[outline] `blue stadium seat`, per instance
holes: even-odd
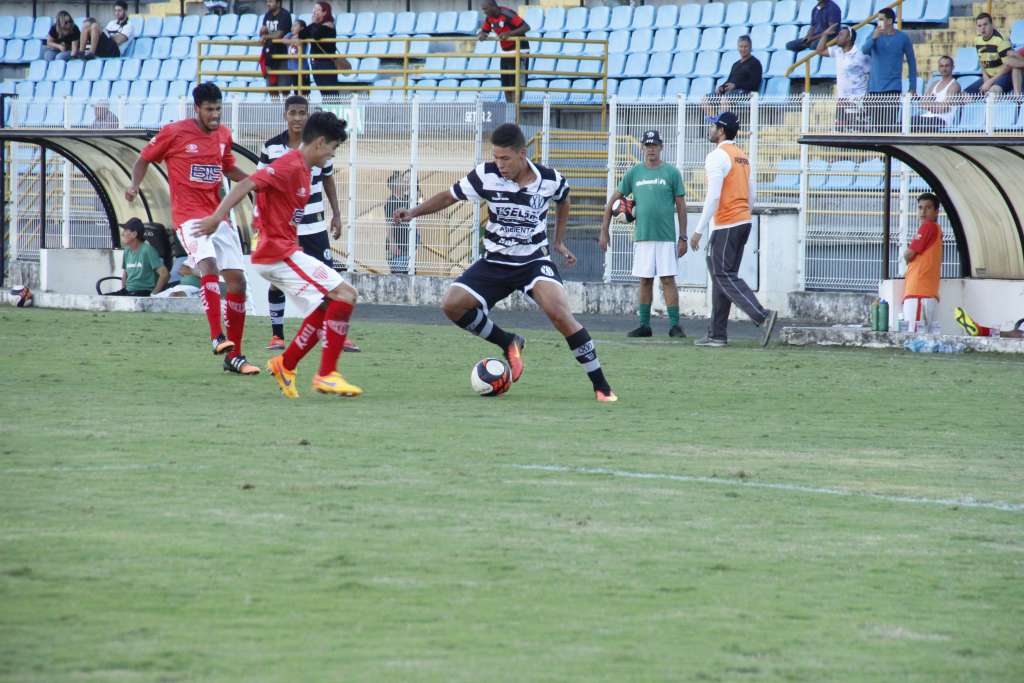
[[[829,58],[821,58],[817,66],[816,70],[812,71],[812,76],[816,78],[836,78],[836,68],[835,59]]]
[[[873,7],[872,0],[849,0],[846,12],[843,17],[844,22],[852,24],[859,23],[873,14]],[[871,34],[871,31],[865,26],[861,31]]]
[[[72,60],[68,62],[62,78],[68,81],[74,82],[82,79],[84,71],[85,62],[81,60]]]
[[[39,60],[35,60],[30,63],[28,71],[25,78],[30,81],[37,82],[45,79],[48,63],[41,59]]]
[[[41,81],[35,84],[34,97],[37,100],[47,100],[52,98],[53,90],[53,82],[49,81]]]
[[[782,25],[775,28],[773,39],[770,49],[778,51],[786,51],[786,44],[790,41],[797,39],[797,27],[793,25]],[[857,32],[859,37],[861,32]]]
[[[140,16],[129,16],[129,26],[131,27],[132,35],[137,36],[141,35],[144,27],[144,17]]]
[[[107,99],[109,96],[111,83],[108,81],[100,80],[92,83],[91,98],[94,100],[98,100]]]
[[[186,35],[190,36],[205,35],[212,35],[211,33],[201,34],[200,29],[200,21],[201,17],[197,15],[187,15],[182,18],[179,30],[178,35]],[[256,33],[259,30],[257,26]],[[262,22],[261,18],[258,23]]]
[[[632,30],[643,29],[653,29],[655,21],[655,7],[651,5],[641,5],[634,8],[631,24]]]
[[[654,29],[675,29],[678,18],[679,7],[675,5],[660,5],[657,10],[654,21]]]
[[[622,75],[627,78],[643,78],[646,74],[649,59],[648,55],[645,51],[644,53],[636,53],[628,55]]]
[[[567,90],[571,88],[571,83],[570,79],[560,78],[549,81],[548,88],[555,90]],[[561,104],[567,102],[571,93],[565,92],[551,92],[550,96],[552,103]]]
[[[189,94],[189,80],[175,80],[170,82],[167,93],[167,98],[186,98]]]
[[[159,125],[165,125],[176,121],[179,117],[179,107],[177,103],[165,103],[161,109]],[[230,93],[229,96],[238,96],[238,93]]]
[[[717,75],[719,64],[719,53],[712,51],[699,52],[694,68],[693,75],[699,77],[706,77]]]
[[[771,48],[775,29],[773,25],[769,24],[756,24],[751,29],[750,34],[753,50],[767,50]]]
[[[133,100],[143,100],[147,98],[149,92],[150,80],[136,80],[131,82],[127,97]]]
[[[566,55],[578,55],[583,53],[584,43],[564,43],[562,46],[562,50],[561,54]],[[566,39],[579,40],[584,40],[586,37],[585,33],[579,31],[575,31],[564,34]]]
[[[456,26],[455,31],[462,34],[469,35],[473,34],[480,30],[480,13],[467,8],[466,10],[459,12],[459,22]],[[394,24],[394,20],[392,17],[391,24]],[[391,13],[389,12],[381,12],[384,13]]]
[[[33,98],[35,90],[35,83],[28,80],[22,80],[15,83],[15,93],[20,98],[25,99],[29,99]]]
[[[83,72],[80,78],[83,80],[92,81],[101,80],[103,65],[104,67],[103,60],[94,59],[85,62]]]
[[[852,189],[855,181],[856,163],[850,160],[840,160],[832,163],[829,170],[829,175],[824,185],[824,189],[833,190],[848,190]]]
[[[771,24],[774,4],[771,0],[757,0],[750,4],[749,13],[747,23],[753,26],[758,26],[764,24]]]
[[[27,63],[42,58],[42,42],[33,39],[25,42],[24,48],[21,57],[21,63]]]
[[[652,53],[649,60],[647,75],[653,77],[659,77],[666,78],[672,75],[672,69],[673,53],[666,51]]]
[[[790,80],[786,78],[774,77],[762,80],[762,87],[764,91],[764,96],[767,101],[772,101],[787,98],[790,91]]]
[[[481,84],[481,89],[488,89],[488,92],[482,92],[480,93],[482,101],[504,101],[504,96],[502,92],[495,89],[502,87],[500,79],[486,79]]]
[[[925,12],[925,0],[904,0],[902,8],[902,18],[905,23],[922,23]]]
[[[141,60],[147,59],[152,55],[154,39],[143,37],[132,40],[130,47],[130,57]],[[170,41],[170,38],[165,38],[165,40]]]
[[[777,76],[781,77],[785,75],[786,70],[791,66],[794,60],[794,56],[792,52],[785,50],[772,52],[772,56],[768,66],[764,71],[764,76],[767,77]],[[792,77],[803,77],[798,68],[792,75]]]
[[[395,85],[389,78],[378,82],[374,88],[369,91],[369,102],[374,103],[384,103],[392,101],[395,99],[400,99],[400,92],[387,89],[384,87]],[[464,83],[469,83],[469,80]]]
[[[52,97],[56,99],[63,98],[70,95],[72,87],[72,82],[68,80],[62,80],[53,83]]]
[[[621,53],[609,55],[608,61],[607,72],[609,77],[614,78],[621,78],[624,70],[626,60],[626,56]]]
[[[561,32],[565,30],[564,28],[566,13],[563,7],[554,7],[547,10],[544,16],[543,26],[539,28],[543,33],[556,32]]]
[[[452,78],[460,79],[464,77],[463,75],[457,72],[465,71],[468,67],[467,62],[467,58],[463,57],[450,57],[448,58],[444,58],[444,70]]]
[[[544,10],[540,7],[529,7],[521,18],[530,26],[530,30],[538,33],[542,31],[544,20]]]
[[[378,41],[370,41],[368,45],[368,55],[387,55],[390,44],[388,42]]]
[[[630,29],[632,25],[632,18],[633,8],[628,5],[619,5],[612,9],[608,27],[608,31],[626,30]]]
[[[175,80],[178,76],[180,65],[180,60],[176,59],[167,59],[162,62],[157,77],[158,79],[170,81],[171,80]]]
[[[722,49],[725,28],[719,27],[705,28],[701,35],[701,41],[698,49],[701,51],[717,51]]]
[[[466,79],[461,82],[461,90],[456,95],[456,100],[462,102],[471,102],[476,100],[477,95],[477,91],[480,86],[481,81],[477,79]]]
[[[357,16],[355,13],[347,12],[335,16],[336,32],[339,37],[354,37],[357,35],[366,35],[364,34],[356,34],[355,27]]]
[[[696,57],[696,52],[679,52],[674,55],[670,73],[673,77],[684,77],[688,78],[693,75]]]
[[[142,108],[142,112],[139,121],[139,125],[146,128],[155,128],[161,125],[162,104],[156,103],[146,103]]]
[[[797,6],[795,0],[779,0],[775,5],[774,11],[772,19],[772,23],[777,26],[793,24],[796,20]]]
[[[592,43],[584,45],[583,54],[594,55],[602,55],[604,52],[604,47],[599,44]],[[586,34],[587,40],[608,40],[608,34],[604,31],[591,31]]]
[[[395,12],[384,11],[376,13],[372,31],[372,35],[383,37],[392,35],[394,31],[395,17]],[[467,31],[459,31],[464,33]]]
[[[527,103],[539,103],[543,102],[544,92],[534,89],[546,89],[548,86],[548,81],[545,79],[528,79],[526,87],[529,90],[523,94],[522,102]]]
[[[561,54],[562,47],[562,43],[552,40],[549,40],[537,43],[531,43],[531,48],[534,53],[548,55],[556,55]],[[545,38],[559,39],[563,37],[563,34],[559,32],[551,32],[544,35]]]
[[[198,33],[204,35],[217,35],[220,19],[219,15],[213,14],[208,14],[201,17],[199,25]]]
[[[374,72],[381,71],[381,60],[376,57],[370,57],[360,60],[358,68],[365,73],[352,76],[352,81],[365,83],[372,82],[378,78],[380,74]]]
[[[67,62],[54,60],[48,63],[45,76],[45,80],[56,82],[62,80]]]
[[[749,6],[745,0],[738,0],[727,5],[724,20],[725,26],[733,26],[744,25],[748,23],[748,18],[750,10]]]
[[[700,26],[702,10],[702,6],[696,3],[690,3],[679,7],[677,22],[677,27],[682,28],[697,28]]]
[[[1018,107],[1017,102],[1004,100],[994,101],[992,113],[993,128],[997,131],[1012,130],[1017,127],[1017,121]]]
[[[127,128],[134,128],[139,126],[142,112],[142,105],[138,103],[125,104],[122,111],[118,113],[121,126]]]
[[[13,33],[11,37],[24,39],[32,37],[35,21],[33,17],[24,15],[22,16],[18,16],[15,20],[15,25]]]
[[[141,72],[142,60],[135,58],[129,58],[122,60],[108,60],[108,63],[112,62],[118,65],[115,67],[108,67],[104,64],[104,76],[110,75],[109,80],[115,81],[121,79],[130,81],[138,78]]]
[[[682,77],[675,77],[670,79],[666,82],[664,95],[665,99],[675,99],[681,95],[685,97],[689,88],[689,79]]]
[[[150,83],[150,87],[148,95],[149,98],[155,100],[161,100],[167,97],[169,82],[166,80],[155,80]]]
[[[64,108],[63,103],[57,102],[51,102],[47,107],[45,117],[42,125],[46,127],[64,127],[65,123]]]
[[[636,53],[641,52],[646,53],[650,51],[653,40],[653,31],[648,28],[643,29],[638,29],[633,31],[631,37],[627,53]]]
[[[564,24],[561,30],[568,32],[577,31],[586,31],[588,10],[584,7],[572,7],[565,14]]]
[[[808,185],[811,189],[822,190],[828,178],[829,163],[822,159],[813,159],[809,162],[808,179]]]
[[[557,59],[555,70],[561,74],[575,74],[578,70],[579,61],[572,59],[563,59]]]
[[[435,93],[434,101],[441,102],[454,102],[457,98],[457,91],[453,90],[448,90],[446,91],[439,91]],[[459,88],[459,81],[455,79],[443,79],[438,82],[438,87],[443,88]]]
[[[630,79],[625,79],[620,81],[617,87],[617,95],[620,100],[629,102],[638,101],[642,84],[642,80],[635,78]]]
[[[412,75],[411,78],[416,79],[431,79],[436,80],[439,76],[443,75],[445,58],[441,57],[426,57],[421,71]]]
[[[738,39],[742,36],[749,35],[750,29],[744,25],[729,26],[723,38],[722,46],[721,50],[732,50],[736,49]]]
[[[639,96],[639,100],[645,102],[659,102],[664,99],[665,89],[665,78],[652,77],[644,79]]]
[[[780,161],[776,168],[776,173],[770,187],[776,190],[798,190],[800,181],[800,164],[799,160],[793,159]]]
[[[158,76],[162,60],[151,58],[143,61],[139,76],[139,80],[148,81],[156,80]]]
[[[257,35],[259,30],[260,16],[253,13],[247,13],[239,16],[238,22],[235,33],[238,38],[246,38]],[[166,28],[167,21],[173,17],[168,17],[164,19]]]
[[[52,24],[52,18],[49,16],[38,16],[34,21],[32,27],[31,35],[24,37],[40,40],[45,40],[47,37]],[[77,20],[77,26],[81,27],[84,20]]]
[[[0,39],[7,39],[15,37],[16,22],[14,16],[4,15],[0,17]]]
[[[436,25],[437,17],[437,13],[432,11],[425,11],[417,14],[415,27],[413,32],[419,34],[432,34]]]
[[[674,51],[677,33],[674,28],[660,28],[655,31],[651,47],[652,52],[669,52]]]
[[[143,31],[143,36],[154,37],[165,36],[173,38],[181,34],[182,17],[175,15],[170,15],[165,17],[152,17],[147,19]],[[159,26],[159,33],[151,33],[158,24]],[[151,25],[150,19],[159,19],[159,25],[156,21]]]
[[[951,4],[950,0],[928,0],[927,5],[923,19],[925,23],[947,24],[950,17]]]
[[[610,20],[610,8],[603,6],[590,8],[587,18],[586,30],[589,32],[594,31],[607,31]]]
[[[6,40],[3,53],[2,62],[9,64],[21,63],[25,40],[16,38]]]
[[[980,63],[976,49],[972,47],[960,47],[955,54],[953,74],[957,76],[964,75],[975,75],[980,74]]]
[[[238,31],[239,15],[229,13],[221,16],[216,32],[217,34],[229,36],[233,38],[237,37]]]
[[[627,52],[630,35],[629,31],[622,29],[611,32],[608,38],[608,53],[611,54],[623,53]]]
[[[135,81],[123,80],[124,79],[111,82],[109,95],[111,99],[118,98],[124,98],[128,97],[131,84]]]
[[[1024,47],[1024,20],[1017,20],[1012,26],[1009,39],[1012,44],[1016,47]]]
[[[356,15],[352,33],[359,35],[371,35],[374,31],[376,18],[373,12],[366,11],[360,12]]]
[[[567,101],[571,104],[589,104],[596,101],[595,95],[585,92],[574,92],[569,94]],[[583,79],[576,79],[571,82],[570,88],[575,91],[583,91],[595,89],[595,83],[593,79],[585,78]]]
[[[699,101],[704,97],[711,94],[714,90],[715,86],[715,80],[710,77],[699,77],[691,80],[687,98],[688,101],[693,102]]]
[[[180,36],[173,39],[170,53],[170,57],[178,60],[187,58],[193,53],[192,46],[192,39],[187,36]]]
[[[411,34],[414,32],[416,20],[416,14],[412,12],[399,12],[395,18],[395,25],[393,30],[397,34]]]
[[[817,3],[817,0],[802,0],[799,4],[796,23],[803,25],[810,25],[812,12]]]
[[[157,16],[152,16],[145,19],[143,30],[141,35],[148,37],[158,37],[163,35],[163,17]]]
[[[725,4],[722,2],[711,2],[703,6],[700,25],[702,28],[723,26],[725,17]]]
[[[962,132],[982,132],[985,128],[985,115],[986,103],[982,101],[966,103],[961,109],[959,121],[949,128],[952,130]]]
[[[734,63],[739,60],[739,53],[735,49],[727,52],[722,53],[718,71],[716,75],[720,77],[727,77]]]

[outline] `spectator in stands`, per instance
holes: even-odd
[[[802,37],[787,43],[786,48],[794,52],[799,52],[806,49],[811,49],[823,36],[830,40],[834,35],[834,30],[842,21],[842,13],[840,7],[832,0],[819,0],[817,4],[812,11],[811,22],[806,35]]]
[[[737,39],[737,49],[740,57],[732,66],[726,82],[716,88],[714,96],[705,98],[705,111],[708,116],[712,116],[718,111],[725,111],[729,109],[727,102],[731,100],[742,97],[749,97],[750,93],[759,92],[763,73],[763,67],[759,60],[751,54],[752,44],[750,36],[744,35]]]
[[[822,57],[830,57],[836,60],[836,129],[840,131],[852,132],[864,130],[864,97],[867,92],[870,69],[870,59],[855,45],[856,33],[854,27],[841,27],[836,35],[834,46],[828,46],[828,34],[837,26],[830,26],[820,39],[815,51]]]
[[[908,265],[906,274],[903,304],[903,317],[911,326],[909,331],[920,331],[922,324],[926,325],[936,321],[936,307],[939,297],[942,256],[942,232],[937,220],[939,209],[939,201],[936,195],[929,193],[922,193],[918,198],[918,212],[921,223],[915,238],[904,251],[903,256]]]
[[[316,73],[322,71],[349,70],[351,66],[347,59],[337,55],[337,47],[334,40],[337,36],[331,5],[327,2],[321,1],[314,4],[311,23],[299,32],[299,37],[304,40],[316,40],[310,45],[311,63],[314,71],[313,80],[324,95],[337,96],[341,93],[336,88],[339,84],[337,73]]]
[[[229,12],[229,4],[227,0],[205,0],[204,5],[208,13],[206,14],[223,15]]]
[[[500,42],[501,51],[512,52],[516,49],[516,42],[507,39],[524,35],[532,29],[513,9],[499,6],[495,0],[483,0],[481,8],[485,16],[482,26],[477,36],[478,40],[486,40],[492,31]],[[514,90],[518,74],[516,72],[516,59],[510,55],[500,59],[501,79],[506,101],[513,102],[516,96]],[[519,41],[520,57],[519,64],[520,74],[525,68],[525,58],[523,54],[529,51],[529,41]]]
[[[177,281],[172,280],[167,288],[161,291],[152,293],[151,297],[166,298],[198,297],[200,291],[201,281],[199,277],[186,263],[182,262],[176,269],[176,273],[178,277]]]
[[[952,123],[956,113],[956,99],[961,93],[961,88],[957,80],[953,77],[954,61],[950,56],[944,55],[938,60],[938,71],[940,75],[940,79],[929,85],[923,97],[918,100],[918,105],[924,110],[923,114],[915,115],[911,121],[911,128],[913,132],[935,132],[949,127]]]
[[[995,88],[1009,77],[1014,95],[1019,96],[1022,91],[1022,82],[1024,82],[1024,48],[1007,53],[1002,59],[1002,65],[1000,73],[993,79],[996,82],[988,92],[998,92]],[[983,84],[981,92],[985,92]],[[1001,92],[1006,92],[1004,88]]]
[[[71,16],[67,11],[62,10],[57,13],[54,23],[51,27],[46,42],[44,57],[46,61],[60,60],[65,61],[79,57],[81,41],[81,32],[74,22]]]
[[[144,226],[139,218],[131,218],[126,223],[121,225],[121,240],[123,251],[122,289],[112,295],[123,296],[149,296],[164,290],[169,278],[169,272],[159,254],[144,238]]]
[[[916,92],[917,79],[915,54],[909,36],[894,27],[895,13],[891,8],[884,8],[878,14],[878,22],[875,30],[864,43],[862,52],[870,57],[870,72],[868,86],[868,93],[871,99],[872,122],[876,130],[899,130],[899,97],[902,92],[902,78],[904,57],[907,63],[910,93]]]
[[[404,274],[408,272],[409,250],[409,223],[391,221],[390,229],[385,244],[389,266],[392,274]],[[400,209],[409,208],[409,171],[393,171],[387,182],[390,194],[385,205],[385,215],[390,218]]]
[[[115,0],[114,5],[114,17],[102,31],[99,22],[92,18],[88,18],[83,24],[83,59],[120,57],[126,49],[133,37],[133,29],[129,20],[126,0]]]
[[[1001,331],[995,327],[979,325],[961,306],[954,309],[954,319],[964,330],[968,336],[987,336],[1009,338],[1024,338],[1024,318],[1018,319],[1011,329]]]
[[[94,107],[95,114],[93,123],[91,127],[96,128],[111,129],[120,127],[120,123],[117,117],[109,108],[109,103],[104,100],[95,102]]]
[[[289,32],[284,36],[287,43],[287,52],[290,58],[286,62],[286,68],[291,71],[298,71],[300,64],[299,55],[307,53],[306,45],[300,41],[300,34],[307,26],[306,22],[301,19],[295,19]],[[308,60],[302,59],[303,73],[296,77],[294,94],[301,95],[303,88],[311,83],[310,74],[306,73],[308,69]]]
[[[294,84],[294,77],[290,75],[283,75],[268,73],[269,71],[284,70],[286,61],[283,57],[287,55],[287,45],[280,41],[293,25],[291,14],[281,6],[281,0],[266,0],[267,11],[264,16],[259,33],[263,45],[261,55],[261,69],[265,74],[268,86],[281,89],[271,91],[272,96],[286,95]]]
[[[965,94],[979,94],[984,95],[990,92],[997,94],[1010,91],[1012,84],[1012,69],[1004,69],[1003,61],[1013,50],[1008,40],[995,30],[991,15],[983,12],[977,15],[976,20],[977,35],[974,43],[983,73],[982,77],[965,89]]]

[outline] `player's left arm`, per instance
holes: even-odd
[[[553,245],[553,249],[557,252],[562,255],[567,266],[574,266],[577,260],[575,256],[563,242],[567,226],[571,205],[571,200],[567,194],[562,199],[558,201],[556,211],[556,220],[555,235]]]
[[[248,194],[257,189],[257,185],[249,177],[244,177],[240,181],[235,183],[212,215],[202,219],[192,231],[192,236],[212,235],[217,229],[220,223],[226,219],[231,209],[235,207]]]
[[[335,239],[339,239],[341,235],[342,225],[340,207],[338,201],[337,190],[333,174],[324,175],[322,179],[323,190],[332,211],[331,228],[331,236]]]
[[[929,223],[921,226],[914,240],[913,239],[903,253],[903,256],[907,263],[911,262],[933,244],[939,237],[939,233],[935,224]]]

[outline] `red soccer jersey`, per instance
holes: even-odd
[[[523,25],[525,21],[513,10],[506,7],[499,7],[499,15],[493,18],[486,15],[482,26],[482,31],[493,32],[499,36]],[[501,50],[510,51],[515,50],[515,41],[503,40],[500,43]],[[529,44],[525,42],[521,42],[521,49],[528,50]]]
[[[312,168],[307,165],[300,150],[291,150],[269,165],[249,176],[257,188],[255,225],[259,231],[258,245],[251,257],[252,263],[265,264],[274,263],[283,260],[299,250],[297,234],[297,227],[302,221],[304,209],[309,199]]]
[[[157,134],[141,151],[141,157],[152,163],[165,162],[168,169],[173,222],[178,227],[188,220],[204,218],[214,213],[220,201],[220,192],[223,174],[234,169],[236,165],[232,149],[232,139],[230,130],[222,124],[213,132],[205,132],[195,119],[186,119],[163,126]]]

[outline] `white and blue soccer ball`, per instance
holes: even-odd
[[[485,358],[476,363],[471,371],[470,382],[471,386],[476,393],[483,397],[495,397],[504,394],[511,387],[512,379],[510,368],[501,360],[493,358]]]

